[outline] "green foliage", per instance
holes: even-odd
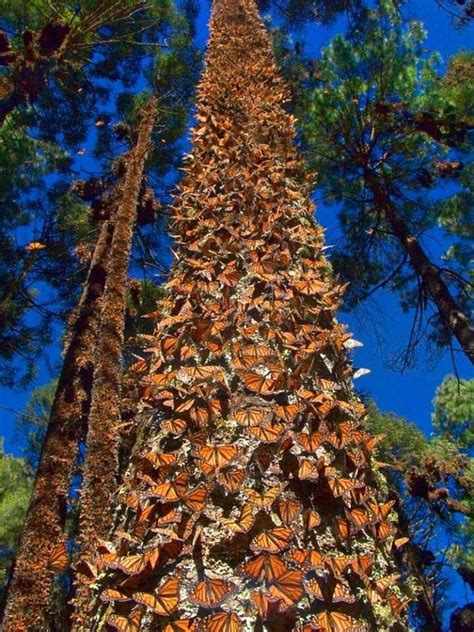
[[[459,379],[453,376],[447,376],[436,392],[434,403],[434,412],[432,416],[433,424],[439,434],[456,443],[462,448],[470,450],[474,449],[474,379],[469,380]]]
[[[472,171],[468,156],[469,144],[468,132],[472,125],[472,108],[465,110],[473,91],[472,56],[466,53],[453,59],[446,74],[441,76],[439,54],[427,54],[424,46],[425,32],[420,22],[403,22],[393,1],[386,0],[352,25],[347,36],[337,35],[318,61],[311,63],[306,84],[313,83],[314,88],[300,94],[299,114],[310,164],[316,173],[326,202],[338,205],[341,237],[332,256],[333,267],[350,283],[345,306],[353,309],[381,287],[397,292],[404,311],[415,310],[419,317],[424,312],[429,297],[410,265],[406,252],[397,238],[368,182],[367,174],[373,174],[384,187],[402,220],[412,235],[439,237],[449,242],[444,257],[431,255],[432,263],[438,266],[460,309],[469,313],[470,292],[465,268],[469,237],[472,233],[472,195],[469,175]],[[429,318],[431,339],[443,347],[451,338],[436,314]],[[461,75],[455,71],[459,66],[464,69]]]
[[[11,563],[28,507],[32,481],[30,471],[23,459],[10,456],[4,454],[2,440],[0,440],[0,604],[3,604],[8,571]]]

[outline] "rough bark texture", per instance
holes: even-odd
[[[105,271],[109,248],[112,240],[113,224],[105,221],[99,234],[86,283],[79,305],[71,319],[69,338],[49,423],[45,437],[29,510],[17,556],[12,580],[10,586],[4,624],[4,632],[44,630],[47,619],[48,603],[55,565],[54,561],[50,560],[53,549],[61,556],[65,541],[64,526],[67,513],[68,494],[76,458],[79,438],[84,435],[89,408],[96,341],[100,323],[100,309],[105,280]]]
[[[432,263],[424,251],[418,240],[409,230],[390,198],[389,194],[381,181],[370,172],[365,173],[366,183],[374,195],[374,199],[379,208],[383,209],[386,218],[401,246],[407,253],[412,266],[436,307],[443,322],[450,332],[458,341],[467,357],[474,363],[474,327],[471,326],[468,318],[459,307],[443,279],[439,268]]]
[[[128,269],[138,205],[146,158],[151,147],[153,127],[156,119],[157,107],[156,99],[152,98],[142,113],[136,144],[126,157],[125,170],[114,221],[115,227],[110,253],[103,299],[102,317],[97,350],[97,363],[94,371],[92,400],[89,416],[83,481],[81,491],[81,508],[79,541],[82,560],[87,558],[90,551],[96,547],[99,539],[108,535],[111,522],[111,499],[117,484],[116,479],[118,463],[118,427],[120,420],[122,361]],[[79,569],[78,577],[79,587],[74,601],[86,605],[88,597],[88,582]],[[76,629],[83,629],[80,617],[75,619]]]
[[[253,0],[219,0],[214,2],[207,65],[199,90],[197,126],[193,134],[193,150],[174,210],[172,229],[176,240],[176,259],[156,315],[158,323],[144,383],[139,436],[128,472],[116,496],[115,526],[109,541],[100,543],[90,572],[95,597],[82,629],[151,630],[203,630],[211,632],[249,630],[401,630],[405,603],[393,571],[394,511],[385,500],[384,479],[371,465],[375,439],[362,429],[363,408],[354,395],[351,383],[352,369],[343,350],[350,337],[333,317],[341,293],[322,254],[322,231],[314,222],[307,178],[292,141],[295,135],[294,119],[283,110],[287,92],[278,74],[269,40]]]

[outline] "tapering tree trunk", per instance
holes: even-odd
[[[199,89],[197,126],[193,134],[193,149],[175,207],[172,227],[176,242],[176,259],[158,311],[159,319],[143,395],[138,439],[127,475],[115,496],[115,522],[109,542],[99,542],[91,574],[93,602],[76,604],[77,630],[103,630],[107,624],[116,630],[203,630],[211,632],[265,630],[390,630],[403,618],[404,604],[394,571],[392,544],[396,530],[391,503],[385,503],[384,477],[372,465],[371,453],[377,441],[362,429],[363,408],[354,396],[350,380],[352,371],[343,349],[349,337],[333,317],[341,293],[322,254],[322,230],[315,225],[304,168],[293,145],[294,119],[284,111],[287,92],[277,70],[268,37],[253,0],[214,0],[206,71]],[[102,440],[99,450],[108,451],[111,440]]]
[[[121,186],[115,217],[115,228],[110,251],[99,336],[93,382],[92,400],[89,416],[83,481],[81,490],[80,525],[79,539],[81,559],[86,560],[91,550],[95,549],[100,538],[106,537],[110,529],[111,519],[110,513],[112,496],[116,488],[116,477],[118,465],[118,427],[120,420],[122,361],[128,269],[141,187],[146,159],[152,145],[152,133],[157,113],[157,101],[153,97],[141,113],[137,142],[125,158],[125,173]],[[87,580],[79,570],[78,577],[79,587],[74,601],[86,608],[89,593]],[[83,629],[80,617],[75,620],[75,628]]]
[[[30,506],[17,556],[9,591],[3,630],[9,632],[43,630],[47,625],[49,596],[54,573],[50,563],[50,557],[53,550],[59,551],[65,542],[64,530],[71,480],[76,458],[79,438],[84,435],[89,409],[96,340],[100,324],[100,308],[105,279],[105,271],[113,230],[113,223],[107,220],[101,228],[80,302],[71,319],[70,328],[64,360],[36,475]]]
[[[467,357],[474,363],[474,327],[470,324],[468,316],[460,309],[443,279],[440,269],[431,262],[415,235],[411,234],[405,222],[398,212],[390,197],[389,193],[381,180],[373,172],[367,171],[365,175],[366,184],[374,196],[374,200],[378,207],[383,210],[388,223],[392,229],[395,236],[408,256],[410,263],[424,286],[437,309],[442,321],[449,331],[458,341]]]

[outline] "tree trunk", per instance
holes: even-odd
[[[376,205],[383,210],[386,218],[401,246],[407,252],[410,262],[418,276],[428,292],[438,311],[442,321],[451,333],[458,341],[467,357],[474,363],[474,328],[470,325],[468,317],[460,310],[443,279],[439,268],[432,263],[424,251],[416,237],[410,233],[404,221],[397,211],[385,186],[373,172],[367,170],[364,175],[366,183],[373,195]]]
[[[157,314],[159,319],[144,389],[138,438],[127,474],[115,497],[114,528],[109,542],[98,544],[95,562],[100,571],[91,585],[93,602],[75,605],[83,630],[104,630],[106,623],[119,630],[284,630],[387,629],[403,618],[391,549],[395,531],[390,504],[384,503],[384,477],[370,466],[375,440],[360,427],[363,408],[355,397],[350,382],[352,371],[343,349],[349,337],[333,317],[342,290],[334,282],[322,253],[322,230],[315,225],[303,165],[294,147],[294,120],[283,108],[288,93],[277,71],[268,36],[253,0],[215,0],[213,7],[206,72],[200,85],[193,150],[173,213],[176,259]],[[110,439],[99,447],[108,452]]]
[[[53,550],[59,550],[65,543],[64,530],[71,480],[76,459],[79,437],[84,435],[89,408],[96,339],[100,323],[100,308],[105,279],[105,271],[109,248],[112,240],[113,224],[109,221],[104,223],[98,237],[88,276],[79,305],[71,319],[70,332],[63,364],[37,471],[30,506],[17,556],[9,592],[3,630],[9,632],[43,630],[46,623],[50,591],[54,573],[51,568],[50,557]]]
[[[157,101],[153,97],[142,113],[136,144],[126,157],[126,170],[121,187],[115,219],[115,229],[110,254],[103,300],[102,316],[97,351],[97,362],[94,373],[92,400],[89,416],[83,481],[81,490],[80,529],[79,538],[81,559],[87,560],[90,552],[97,546],[99,539],[107,537],[110,527],[111,498],[116,488],[116,477],[118,465],[118,426],[120,419],[123,338],[124,334],[127,279],[135,223],[146,158],[151,148],[153,129],[157,113]],[[81,603],[86,609],[89,592],[87,578],[79,571],[77,577],[79,585],[75,598],[75,603]],[[75,626],[83,630],[80,617],[76,617]]]

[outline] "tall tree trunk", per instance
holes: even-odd
[[[157,113],[157,101],[153,97],[142,112],[136,143],[126,157],[125,165],[126,171],[122,182],[115,219],[115,229],[110,254],[103,300],[102,316],[97,351],[97,362],[94,373],[92,400],[89,416],[83,481],[81,491],[80,524],[79,542],[82,560],[86,560],[100,539],[107,536],[111,525],[110,513],[112,496],[116,488],[116,477],[118,466],[118,428],[120,417],[123,339],[124,335],[127,279],[135,223],[146,158],[151,148],[153,129]],[[78,576],[79,586],[74,600],[86,609],[89,592],[87,580],[79,571]],[[84,630],[80,618],[76,618],[75,625]]]
[[[114,526],[110,541],[98,544],[95,562],[101,572],[94,577],[93,602],[76,604],[80,630],[103,630],[107,623],[117,630],[205,630],[211,632],[249,630],[388,630],[404,616],[391,549],[395,530],[391,503],[385,503],[384,478],[370,463],[375,440],[361,426],[363,408],[354,395],[350,381],[352,370],[343,348],[349,336],[333,317],[341,293],[322,254],[322,230],[315,225],[304,167],[292,143],[295,134],[294,119],[283,109],[288,94],[277,70],[268,36],[253,0],[215,0],[213,7],[207,65],[200,87],[192,153],[175,207],[172,227],[176,242],[176,259],[158,311],[159,320],[143,394],[139,434],[128,472],[115,497]],[[100,449],[108,452],[111,441],[106,430]]]
[[[365,173],[365,182],[372,193],[377,206],[382,209],[389,224],[402,247],[408,255],[411,264],[416,273],[423,284],[436,307],[444,325],[458,341],[467,357],[474,363],[474,329],[470,324],[468,317],[459,307],[443,279],[439,268],[432,263],[417,239],[409,230],[403,219],[399,214],[391,199],[388,191],[383,182],[372,172],[368,170]]]
[[[109,220],[103,224],[98,237],[88,275],[80,302],[71,319],[69,338],[36,476],[30,506],[17,556],[9,592],[3,630],[7,632],[43,630],[46,624],[49,598],[54,572],[51,567],[50,558],[53,549],[59,550],[65,543],[64,529],[71,479],[76,459],[79,437],[84,435],[89,408],[96,340],[100,324],[100,305],[105,282],[105,270],[113,232],[113,223]]]

